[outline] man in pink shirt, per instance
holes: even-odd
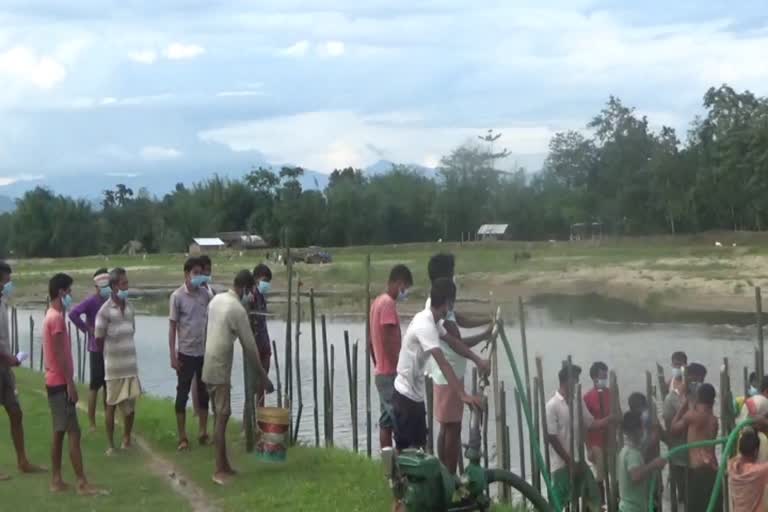
[[[386,291],[377,297],[371,305],[370,316],[370,331],[371,355],[375,368],[375,382],[379,394],[381,415],[379,420],[380,436],[380,448],[391,447],[394,425],[392,413],[392,400],[394,389],[394,382],[397,375],[397,367],[401,346],[401,336],[400,321],[397,310],[396,303],[406,299],[413,280],[411,272],[405,265],[399,264],[391,269]]]
[[[64,436],[68,434],[70,460],[77,479],[77,494],[91,496],[101,493],[89,484],[84,473],[80,441],[81,437],[76,406],[78,399],[77,387],[74,381],[74,368],[71,349],[71,340],[67,331],[65,318],[66,310],[72,306],[71,287],[73,281],[71,277],[65,274],[55,274],[49,282],[50,306],[46,313],[43,325],[43,335],[45,371],[45,381],[53,423],[52,478],[50,488],[51,492],[62,492],[68,490],[68,485],[63,482],[61,471]]]

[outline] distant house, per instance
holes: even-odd
[[[227,247],[235,249],[254,249],[267,247],[266,243],[261,236],[242,231],[235,231],[231,232],[226,232],[218,233],[217,236],[225,243]]]
[[[479,227],[477,234],[478,240],[503,240],[509,238],[509,224],[486,224]]]
[[[189,247],[189,253],[193,255],[199,255],[208,252],[217,251],[227,246],[220,238],[195,238]]]

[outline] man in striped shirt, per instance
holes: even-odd
[[[134,309],[128,301],[128,279],[125,269],[115,268],[110,273],[111,296],[98,312],[95,325],[95,335],[99,346],[103,347],[105,366],[106,394],[106,427],[109,445],[107,455],[113,454],[115,449],[114,440],[114,423],[115,411],[119,406],[124,418],[124,434],[122,449],[131,447],[131,435],[134,422],[136,400],[141,394],[134,337],[135,329]]]

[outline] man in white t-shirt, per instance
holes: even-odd
[[[404,336],[397,366],[397,376],[394,383],[395,391],[392,399],[395,441],[398,450],[410,448],[425,448],[427,433],[425,401],[425,370],[430,357],[434,359],[451,387],[461,398],[463,403],[477,408],[481,407],[481,398],[467,394],[440,347],[440,337],[446,334],[440,323],[452,308],[455,297],[455,286],[451,280],[443,278],[433,281],[430,295],[431,307],[414,316]],[[449,343],[453,349],[471,359],[483,370],[487,369],[487,363],[451,337]]]

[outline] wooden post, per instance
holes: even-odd
[[[754,350],[754,370],[759,379],[761,378],[761,374],[759,372],[760,368],[760,354],[758,345],[755,345]]]
[[[344,335],[345,355],[346,359],[348,384],[348,389],[350,409],[350,422],[354,424],[354,400],[353,377],[350,344],[348,331],[344,330]],[[354,434],[354,425],[353,426],[353,448],[356,452],[356,440]]]
[[[272,341],[273,353],[274,357],[276,376],[276,383],[277,407],[282,409],[283,405],[282,395],[280,391],[281,389],[281,377],[278,353],[276,343],[273,339]]]
[[[650,371],[646,371],[646,398],[649,409],[649,417],[653,427],[658,427],[658,417],[654,391],[652,374]],[[656,472],[659,476],[659,481],[656,489],[657,493],[661,490],[663,490],[663,480],[661,476],[661,472]],[[661,507],[663,506],[659,500],[656,508],[657,512],[661,512]],[[655,444],[656,453],[660,453],[660,447],[658,443]]]
[[[324,384],[324,438],[326,447],[331,445],[331,437],[330,414],[329,410],[331,397],[330,396],[330,364],[328,356],[328,347],[326,325],[326,318],[324,314],[321,317],[321,329],[323,350]]]
[[[11,346],[11,350],[14,356],[19,352],[18,347],[18,341],[16,335],[16,307],[12,305],[10,312],[10,326]]]
[[[605,501],[609,512],[615,512],[611,506],[611,487],[612,484],[609,472],[609,462],[611,458],[615,459],[616,454],[611,451],[613,443],[610,440],[610,426],[604,429],[602,434],[603,440],[602,454],[603,472],[603,490],[604,496],[602,497]],[[610,413],[610,403],[606,411],[604,393],[610,393],[610,391],[599,388],[598,393],[599,407],[600,417],[607,417]]]
[[[334,446],[334,393],[335,371],[335,348],[333,344],[330,345],[330,375],[329,402],[329,438],[330,446]]]
[[[568,379],[567,384],[567,390],[568,396],[565,401],[569,403],[569,434],[570,442],[568,447],[562,447],[568,451],[571,459],[576,460],[576,422],[576,417],[577,411],[574,411],[574,406],[576,403],[575,390],[573,386],[572,369],[572,355],[567,356],[566,364]],[[571,467],[569,473],[569,479],[571,492],[575,489],[575,468]],[[571,500],[571,510],[578,512],[579,508],[578,500]]]
[[[534,431],[531,437],[535,435],[537,439],[541,439],[541,411],[540,388],[540,383],[538,377],[533,377],[533,415]],[[532,481],[534,486],[538,492],[541,492],[541,478],[540,469],[536,462],[536,458],[532,450],[531,455],[532,466],[531,471]],[[532,447],[534,451],[537,447],[533,445]]]
[[[743,367],[744,396],[747,397],[749,396],[749,390],[750,386],[749,379],[749,371],[747,366]]]
[[[518,309],[523,360],[524,364],[524,382],[525,390],[519,390],[520,394],[524,391],[529,407],[533,404],[531,386],[531,381],[526,328],[526,318],[525,305],[522,297],[518,298]],[[536,458],[533,454],[536,446],[533,433],[529,433],[528,448],[531,455],[531,472],[534,482],[538,475],[538,471]],[[521,444],[520,449],[524,458],[525,445]]]
[[[293,277],[293,266],[290,252],[290,246],[287,246],[286,252],[287,256],[287,278],[288,282],[287,289],[286,335],[285,340],[285,357],[284,361],[285,367],[284,396],[285,407],[289,409],[289,423],[288,436],[290,441],[291,432],[293,431],[293,395],[292,382],[293,378],[292,365],[292,299]],[[287,235],[286,233],[286,246],[287,244]]]
[[[497,415],[500,419],[497,425],[502,434],[501,438],[502,442],[497,448],[497,460],[496,465],[504,470],[508,470],[509,449],[506,437],[507,428],[506,421],[506,392],[504,382],[500,380],[498,393],[499,397],[499,411]],[[505,484],[500,484],[499,489],[502,503],[509,503],[510,499],[510,487]]]
[[[295,359],[296,381],[295,383],[298,400],[298,406],[294,429],[293,444],[297,442],[304,405],[303,404],[303,398],[301,372],[300,353],[301,317],[302,313],[301,306],[301,290],[302,284],[300,278],[297,278],[296,295],[296,309],[295,342]]]
[[[352,425],[353,429],[353,444],[355,453],[359,453],[359,432],[358,409],[358,341],[356,340],[353,345],[352,356],[353,369],[352,376],[354,405],[353,403],[353,421]]]
[[[366,452],[369,459],[372,455],[372,429],[371,406],[371,348],[370,325],[370,318],[371,296],[370,290],[371,272],[371,256],[367,253],[365,262],[366,266],[366,314],[365,351],[366,355],[365,372],[366,421]]]
[[[494,403],[495,417],[496,441],[496,448],[497,454],[500,453],[504,445],[504,428],[502,414],[502,409],[500,391],[499,375],[498,370],[498,352],[493,344],[491,355],[491,368],[492,390]],[[498,461],[499,457],[497,457],[497,465]]]
[[[731,419],[733,415],[732,400],[730,389],[730,380],[728,362],[728,358],[724,357],[720,375],[720,398],[721,412],[720,416],[721,422],[721,432],[724,437],[729,435],[731,430]],[[722,510],[725,512],[730,512],[730,501],[728,491],[727,478],[722,483],[722,491],[723,505]]]
[[[320,445],[319,428],[319,415],[318,392],[317,356],[316,322],[315,310],[314,293],[313,288],[310,288],[310,305],[311,327],[312,357],[313,387],[314,421],[315,443],[316,448]]]
[[[584,418],[582,392],[581,384],[576,385],[576,392],[573,398],[576,408],[577,422],[575,426],[575,431],[576,437],[575,441],[580,467],[586,467],[585,447],[584,438]],[[584,498],[582,495],[582,508],[587,509],[584,503]],[[578,511],[579,508],[578,501],[575,506]]]
[[[427,414],[427,453],[434,454],[434,405],[433,382],[431,376],[425,376],[425,383],[426,404]]]
[[[618,510],[619,496],[618,475],[615,457],[609,457],[609,467],[610,479],[613,484],[611,487],[611,495],[607,497],[609,504],[609,510],[614,511]],[[620,393],[617,378],[615,372],[611,371],[609,375],[611,394],[611,415],[617,417],[621,414],[620,399]],[[620,428],[611,427],[611,435],[609,441],[612,448],[611,453],[618,454],[623,444],[623,436]]]
[[[29,351],[30,369],[34,369],[34,320],[31,314],[29,320],[30,329],[29,346]]]
[[[758,355],[759,353],[758,365],[756,369],[757,375],[761,378],[765,375],[764,366],[764,345],[763,330],[762,307],[762,299],[760,286],[755,287],[756,315],[756,323],[758,346]]]
[[[526,465],[525,448],[523,424],[524,424],[522,407],[520,397],[520,393],[518,389],[515,389],[515,400],[517,416],[517,422],[520,465],[520,474],[523,480],[526,480]],[[525,500],[523,503],[523,510],[527,510],[527,504]],[[533,477],[534,485],[537,478]],[[532,455],[532,460],[536,458]]]
[[[244,430],[246,442],[246,453],[252,453],[255,447],[255,414],[254,391],[252,384],[252,377],[251,364],[245,356],[243,362],[244,395]]]
[[[657,371],[658,388],[661,394],[660,399],[663,403],[663,401],[669,393],[669,384],[666,379],[664,370],[662,366],[656,363]]]
[[[549,443],[546,416],[546,405],[547,403],[545,395],[543,375],[543,365],[541,357],[536,357],[535,359],[538,379],[540,384],[539,389],[540,397],[541,429],[543,442],[542,446],[544,450],[544,458],[546,466],[543,470],[546,470],[547,475],[551,475],[551,464],[549,448]]]

